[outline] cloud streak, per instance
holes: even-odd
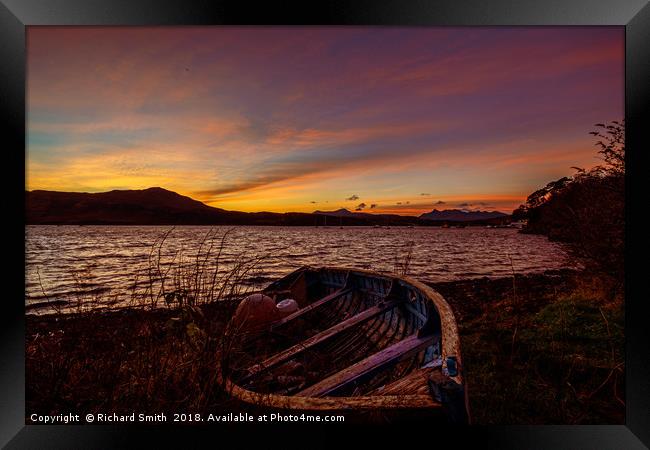
[[[590,167],[597,164],[589,131],[594,123],[623,117],[623,31],[614,27],[564,28],[443,28],[389,29],[366,28],[134,27],[120,30],[100,27],[36,27],[28,29],[27,188],[96,191],[117,188],[163,186],[218,206],[244,210],[309,211],[313,202],[360,201],[359,192],[373,213],[399,209],[412,212],[431,207],[431,193],[449,204],[471,203],[486,195],[485,205],[506,210],[541,184],[571,173],[570,166]]]

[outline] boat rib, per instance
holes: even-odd
[[[369,308],[340,323],[329,328],[313,336],[298,344],[270,357],[263,361],[247,369],[248,374],[239,381],[243,382],[290,359],[295,357],[301,353],[353,327],[379,315],[396,306],[399,303],[395,301]]]
[[[283,325],[293,320],[302,316],[311,311],[332,301],[337,299],[346,294],[352,291],[352,289],[344,287],[325,297],[291,314],[276,322],[271,325],[271,330],[274,330]]]
[[[376,371],[384,369],[416,353],[430,345],[440,338],[440,335],[432,335],[419,337],[415,334],[366,358],[303,390],[295,394],[296,397],[321,397],[334,394],[339,390],[355,382]]]

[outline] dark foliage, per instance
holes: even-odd
[[[589,170],[575,167],[576,173],[573,177],[565,177],[550,183],[530,195],[525,205],[520,206],[513,214],[518,217],[525,217],[529,220],[524,232],[547,235],[550,239],[568,243],[575,256],[581,259],[588,268],[610,276],[615,280],[622,281],[624,266],[625,146],[624,142],[625,130],[624,122],[613,121],[610,125],[597,124],[598,130],[590,133],[600,139],[596,144],[604,163]]]

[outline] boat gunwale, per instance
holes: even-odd
[[[334,397],[302,397],[250,391],[240,386],[224,375],[219,367],[218,372],[218,378],[228,394],[247,403],[274,408],[301,410],[393,409],[400,409],[437,408],[443,406],[431,396],[407,394],[403,395],[385,395]],[[448,377],[463,387],[463,368],[458,329],[453,311],[442,295],[429,286],[409,276],[386,272],[377,272],[369,270],[336,266],[304,266],[286,275],[285,278],[299,271],[332,271],[347,272],[361,275],[400,280],[418,291],[435,306],[440,318],[442,343],[441,347],[443,370],[447,367],[447,356],[455,356],[458,368],[457,375]],[[465,402],[467,407],[467,398],[465,392]]]

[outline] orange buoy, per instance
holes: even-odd
[[[272,322],[282,317],[282,312],[277,308],[273,299],[265,295],[257,293],[244,298],[238,306],[233,317],[232,322],[235,327],[241,330],[246,329],[256,329],[263,328]]]

